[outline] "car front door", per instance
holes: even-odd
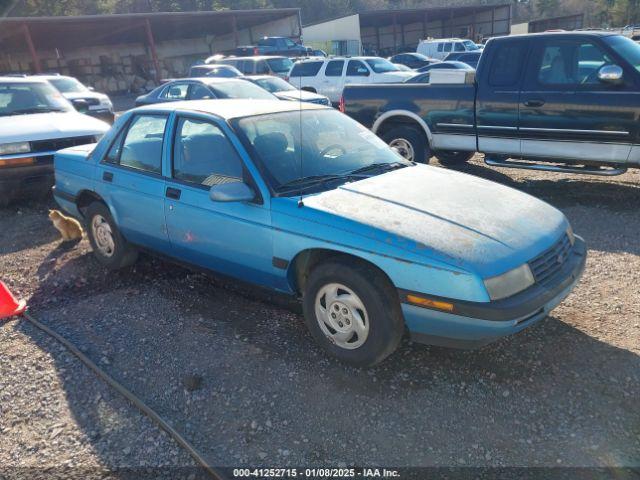
[[[115,220],[124,237],[130,242],[160,251],[166,251],[169,247],[168,236],[166,230],[164,208],[165,180],[162,173],[162,163],[166,129],[168,118],[165,114],[146,113],[134,115],[115,140],[97,169],[97,190],[111,208]]]
[[[589,161],[620,163],[627,161],[631,148],[631,136],[636,127],[636,109],[630,107],[637,103],[637,89],[629,75],[620,84],[604,83],[598,79],[598,71],[602,66],[618,64],[612,53],[594,37],[572,37],[568,39],[555,36],[538,43],[534,51],[523,86],[520,108],[520,128],[522,155],[527,158],[538,158],[564,160],[574,163]]]
[[[274,277],[271,220],[270,211],[261,199],[259,191],[240,154],[242,148],[226,125],[208,117],[194,114],[179,114],[174,120],[170,175],[166,182],[165,205],[168,232],[173,254],[186,261],[225,274],[263,285],[272,285]],[[257,194],[253,202],[220,202],[209,199],[211,186],[240,181],[249,184]]]
[[[521,152],[520,140],[518,132],[520,87],[525,67],[529,45],[529,40],[523,39],[510,39],[498,42],[484,59],[479,72],[478,84],[482,86],[477,90],[476,105],[476,127],[478,143],[478,151],[489,154],[498,154],[519,157]]]

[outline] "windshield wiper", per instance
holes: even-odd
[[[347,180],[367,178],[363,175],[357,175],[352,172],[345,174],[331,174],[307,176],[295,179],[280,185],[275,190],[279,193],[287,193],[295,191],[302,191],[320,184],[325,184],[332,181],[340,180],[349,181]]]
[[[29,114],[32,113],[42,113],[59,112],[63,112],[66,110],[57,108],[49,107],[31,107],[33,108],[28,108],[15,110],[9,113],[9,115]]]
[[[393,170],[409,166],[405,163],[400,162],[396,162],[388,163],[384,162],[382,163],[374,163],[357,169],[351,172],[351,174],[358,174],[377,171],[384,171]]]

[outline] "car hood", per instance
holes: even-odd
[[[473,176],[435,167],[417,165],[342,186],[336,189],[304,198],[304,210],[313,210],[319,217],[314,221],[334,223],[345,229],[409,252],[414,255],[436,259],[453,267],[475,272],[485,278],[503,273],[532,259],[550,247],[561,237],[568,224],[563,214],[552,206],[529,195],[508,187]],[[336,216],[343,221],[336,222]]]
[[[0,143],[42,140],[91,135],[102,135],[111,127],[107,123],[74,111],[62,113],[61,112],[18,115],[0,117]]]
[[[300,100],[304,101],[317,100],[327,98],[322,95],[302,90],[294,90],[292,91],[283,91],[274,93],[277,97],[286,100]]]

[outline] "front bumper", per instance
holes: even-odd
[[[53,155],[37,156],[37,163],[32,165],[0,168],[0,204],[6,204],[13,200],[44,196],[54,183]]]
[[[406,303],[401,304],[406,324],[414,341],[421,343],[457,348],[477,348],[488,344],[502,337],[516,333],[543,319],[569,295],[578,282],[584,270],[586,261],[586,245],[583,239],[577,236],[570,257],[551,282],[544,286],[537,284],[518,294],[503,300],[485,303],[467,302],[445,299],[444,300],[455,304],[454,313],[447,313],[440,311],[427,309]]]

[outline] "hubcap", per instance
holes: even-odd
[[[415,153],[413,148],[411,144],[408,140],[402,138],[398,138],[393,140],[389,144],[389,146],[395,148],[401,156],[407,160],[412,161],[414,160]]]
[[[95,215],[92,220],[91,225],[93,236],[97,247],[101,254],[107,257],[111,257],[114,253],[115,249],[115,244],[112,231],[110,226],[106,219],[100,215]]]
[[[367,339],[369,332],[369,322],[366,308],[358,296],[350,288],[338,283],[332,283],[324,286],[318,293],[315,300],[315,308],[316,318],[322,331],[333,344],[345,349],[355,349],[361,346]]]

